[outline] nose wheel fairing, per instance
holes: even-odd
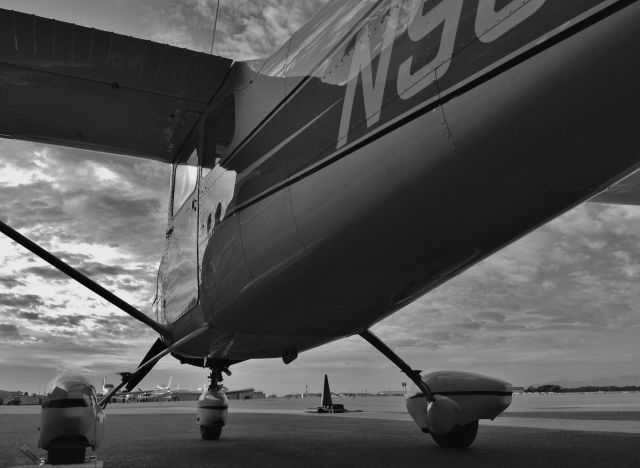
[[[210,383],[209,387],[202,393],[198,399],[196,408],[197,416],[196,420],[200,427],[200,432],[202,440],[219,440],[221,435],[222,429],[226,424],[228,412],[228,400],[222,382],[222,372],[230,374],[229,369],[212,369],[209,377]]]

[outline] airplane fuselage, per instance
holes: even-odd
[[[640,26],[640,4],[632,1],[586,0],[562,1],[424,0],[334,1],[264,63],[236,63],[182,155],[185,162],[196,149],[199,168],[196,177],[179,168],[173,185],[191,180],[193,193],[173,191],[166,250],[160,269],[155,310],[159,322],[171,324],[177,339],[207,321],[213,328],[175,353],[181,358],[237,361],[252,358],[285,357],[365,329],[504,246],[588,198],[639,165],[637,127]]]

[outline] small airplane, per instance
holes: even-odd
[[[112,397],[116,396],[120,397],[125,401],[130,401],[131,397],[137,401],[148,401],[152,399],[156,400],[161,399],[172,400],[176,398],[175,393],[180,391],[180,385],[173,391],[171,387],[172,383],[172,376],[170,376],[168,383],[165,385],[158,384],[154,389],[147,389],[145,390],[138,387],[138,389],[133,391],[127,392],[120,391],[112,395]],[[103,379],[103,392],[102,396],[106,395],[114,389],[115,385],[106,382],[106,375]]]
[[[161,399],[172,399],[174,392],[171,388],[172,380],[172,376],[170,376],[168,383],[165,385],[158,384],[154,389],[142,389],[139,387],[135,390],[122,393],[122,394],[128,401],[133,397],[136,401],[145,401]],[[179,391],[179,386],[178,386],[175,391]]]
[[[98,447],[104,432],[104,407],[119,390],[132,391],[158,361],[169,353],[182,363],[210,369],[210,384],[196,403],[202,439],[217,440],[226,421],[227,405],[221,381],[232,365],[246,360],[279,357],[288,365],[304,351],[347,336],[358,334],[405,372],[418,389],[407,398],[407,408],[419,428],[444,447],[465,448],[475,440],[479,420],[498,416],[511,402],[512,386],[504,381],[471,373],[437,372],[422,376],[371,332],[369,327],[530,231],[600,193],[607,202],[639,204],[638,189],[606,191],[640,166],[638,121],[640,69],[640,1],[627,0],[333,0],[266,60],[243,62],[0,9],[0,132],[7,137],[158,160],[173,165],[165,249],[160,263],[152,316],[146,315],[2,222],[0,231],[160,334],[141,363],[97,403],[95,391],[84,376],[60,375],[51,382],[43,402],[40,446],[48,451],[50,459],[72,463],[83,458],[87,446]],[[95,429],[66,421],[71,411],[83,411]]]

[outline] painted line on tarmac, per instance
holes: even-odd
[[[516,427],[553,430],[562,430],[588,432],[625,433],[634,434],[640,434],[640,421],[610,420],[563,419],[547,418],[527,418],[508,417],[504,418],[498,418],[494,421],[482,420],[480,425],[510,427]]]

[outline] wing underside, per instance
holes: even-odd
[[[232,64],[229,59],[12,11],[0,9],[0,136],[123,154],[170,162],[191,132],[210,101],[220,89]]]

